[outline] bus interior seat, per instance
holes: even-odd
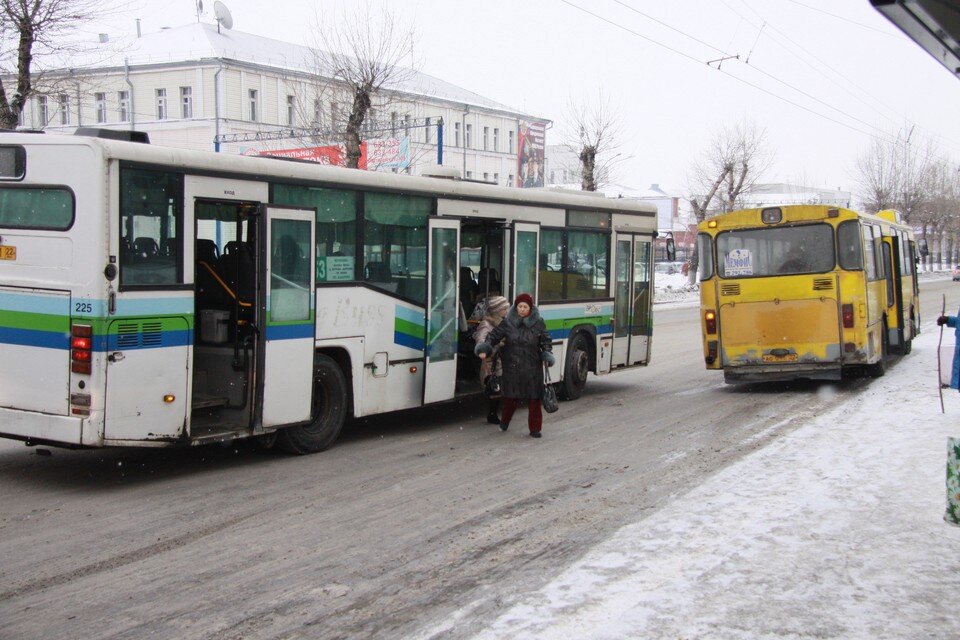
[[[481,290],[474,278],[473,270],[468,267],[462,266],[459,269],[460,273],[459,294],[461,305],[472,307],[475,302],[476,294]]]
[[[132,247],[133,255],[140,260],[145,260],[158,255],[159,251],[159,247],[155,239],[151,237],[139,237],[134,239]]]
[[[501,284],[496,269],[492,268],[481,268],[478,273],[478,278],[480,291],[485,295],[497,294],[501,293]]]
[[[168,238],[163,241],[162,248],[162,255],[165,257],[176,257],[178,253],[179,238]]]
[[[226,281],[242,302],[249,303],[253,298],[255,284],[254,280],[255,270],[251,253],[246,243],[242,243],[234,240],[227,243],[219,260],[220,271],[224,276]]]
[[[364,277],[365,281],[375,284],[379,288],[393,292],[397,292],[398,284],[394,279],[389,264],[378,261],[372,261],[367,263],[364,269]]]

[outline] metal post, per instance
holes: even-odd
[[[443,150],[444,142],[443,138],[444,128],[443,118],[439,117],[437,125],[437,140],[438,144],[437,155],[437,165],[443,165]]]

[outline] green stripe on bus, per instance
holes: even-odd
[[[424,326],[421,324],[417,324],[395,316],[395,322],[394,327],[396,332],[421,339],[423,338],[424,332]]]
[[[65,316],[24,312],[8,311],[0,311],[0,326],[12,329],[24,329],[54,332],[69,332],[70,319]]]

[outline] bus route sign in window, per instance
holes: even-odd
[[[65,188],[37,188],[4,187],[0,189],[0,228],[40,229],[62,231],[70,228],[74,218],[74,201],[72,192]]]

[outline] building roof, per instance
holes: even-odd
[[[314,73],[318,71],[314,51],[309,47],[233,30],[222,29],[218,32],[217,26],[198,22],[179,27],[169,28],[109,47],[109,52],[100,51],[96,60],[84,65],[88,69],[122,66],[125,61],[132,66],[170,64],[215,59],[231,60],[300,73]],[[458,86],[422,72],[412,71],[401,84],[387,85],[387,89],[445,100],[451,102],[522,115],[518,110]],[[524,116],[534,120],[549,121],[535,116]],[[329,78],[333,74],[323,73]]]

